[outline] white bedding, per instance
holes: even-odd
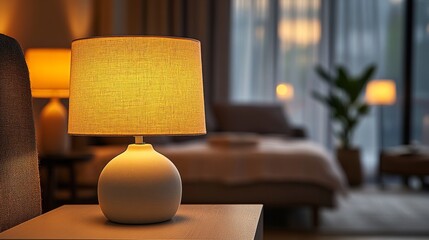
[[[341,171],[335,159],[325,150],[319,145],[310,141],[294,141],[273,137],[264,137],[259,139],[259,144],[254,146],[242,147],[221,147],[213,146],[202,141],[164,147],[158,147],[157,151],[168,157],[178,167],[183,182],[190,182],[207,181],[231,184],[241,184],[252,183],[261,181],[270,182],[283,182],[287,181],[294,182],[314,183],[335,191],[339,191],[343,192],[345,189],[345,181]]]
[[[258,182],[285,182],[312,183],[326,187],[334,191],[344,192],[346,184],[339,166],[333,157],[319,145],[310,141],[286,140],[274,137],[260,137],[258,145],[246,147],[218,147],[212,146],[203,141],[169,145],[162,147],[154,147],[157,151],[168,157],[177,167],[184,183],[191,182],[209,181],[228,184],[244,184]],[[93,146],[94,160],[78,167],[78,182],[89,184],[96,184],[100,173],[107,162],[117,155],[125,150],[126,146]]]

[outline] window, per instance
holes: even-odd
[[[415,142],[422,142],[429,146],[429,70],[428,66],[429,58],[429,1],[425,0],[417,0],[415,4],[414,26],[413,30],[414,34],[414,39],[413,46],[414,44],[413,75],[412,104],[412,140]]]

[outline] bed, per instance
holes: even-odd
[[[294,206],[309,207],[312,211],[313,224],[317,226],[319,222],[319,210],[323,207],[331,208],[336,206],[336,198],[346,193],[346,183],[339,167],[334,158],[319,145],[307,140],[289,140],[278,137],[260,136],[256,145],[244,146],[218,146],[202,141],[187,143],[157,149],[176,165],[181,175],[183,184],[183,195],[182,202],[187,203],[250,203],[262,203],[266,206],[285,207]]]

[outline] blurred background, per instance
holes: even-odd
[[[376,239],[396,236],[421,238],[429,234],[429,197],[428,192],[429,156],[426,148],[429,144],[429,50],[429,1],[421,0],[167,0],[0,0],[0,32],[16,38],[25,52],[31,48],[70,48],[72,40],[86,37],[112,35],[159,35],[195,38],[201,41],[207,126],[209,132],[219,132],[219,111],[212,110],[218,105],[280,105],[288,124],[304,130],[306,140],[316,143],[335,158],[337,148],[341,143],[334,133],[340,126],[334,119],[332,108],[326,107],[313,97],[314,90],[326,96],[337,91],[333,85],[326,84],[316,70],[318,65],[334,76],[338,67],[342,66],[353,79],[357,79],[369,65],[377,67],[370,80],[388,79],[394,82],[396,89],[394,102],[385,106],[370,106],[367,114],[360,119],[351,138],[353,146],[360,149],[361,182],[348,190],[349,194],[338,196],[338,206],[332,210],[322,210],[320,228],[313,229],[307,218],[308,212],[292,207],[266,212],[265,239],[323,239],[353,237]],[[84,156],[86,166],[76,166],[78,194],[72,201],[79,203],[96,202],[94,182],[98,176],[87,172],[99,163]],[[88,150],[87,146],[127,144],[131,139],[75,137],[71,140],[73,151],[91,151],[91,156],[108,155],[108,150]],[[61,186],[69,184],[65,172],[58,167],[58,180],[50,190],[53,197],[50,207],[64,203]],[[34,99],[34,118],[37,125],[40,113],[48,99]],[[152,142],[164,145],[189,140],[184,138],[173,139],[153,138]],[[281,84],[287,87],[287,97],[283,97],[277,88]],[[87,175],[93,184],[85,187]],[[403,159],[392,163],[389,157]],[[403,166],[412,168],[407,172],[402,172]],[[68,99],[61,99],[67,109]],[[365,89],[359,97],[365,99]],[[248,128],[245,132],[258,132]],[[346,167],[338,163],[343,171]]]

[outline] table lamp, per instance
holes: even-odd
[[[366,102],[371,105],[376,105],[380,106],[385,105],[391,105],[395,103],[396,99],[396,88],[394,80],[387,80],[383,79],[381,80],[373,80],[368,83],[366,89]],[[380,150],[383,146],[383,139],[382,128],[383,116],[381,112],[381,107],[379,113],[379,124],[378,122],[379,127],[380,141]]]
[[[34,98],[50,98],[49,102],[42,110],[39,117],[38,142],[38,146],[41,153],[48,155],[57,155],[66,153],[69,148],[69,141],[67,133],[67,110],[60,101],[60,98],[68,98],[69,94],[70,68],[70,62],[71,54],[70,49],[60,49],[38,48],[36,49],[28,49],[25,55],[29,70],[32,94]]]
[[[75,135],[124,136],[135,136],[135,144],[129,145],[127,149],[108,163],[100,175],[98,185],[98,198],[101,210],[108,219],[114,222],[128,224],[141,224],[161,222],[173,218],[180,204],[182,191],[180,176],[175,166],[167,158],[155,151],[151,145],[143,142],[143,136],[170,135],[197,135],[206,133],[204,107],[200,42],[192,39],[165,37],[133,36],[101,37],[76,40],[72,42],[71,78],[69,114],[69,133]]]
[[[287,101],[293,99],[294,95],[294,89],[292,85],[287,83],[281,83],[277,85],[276,90],[277,99],[283,101]]]

